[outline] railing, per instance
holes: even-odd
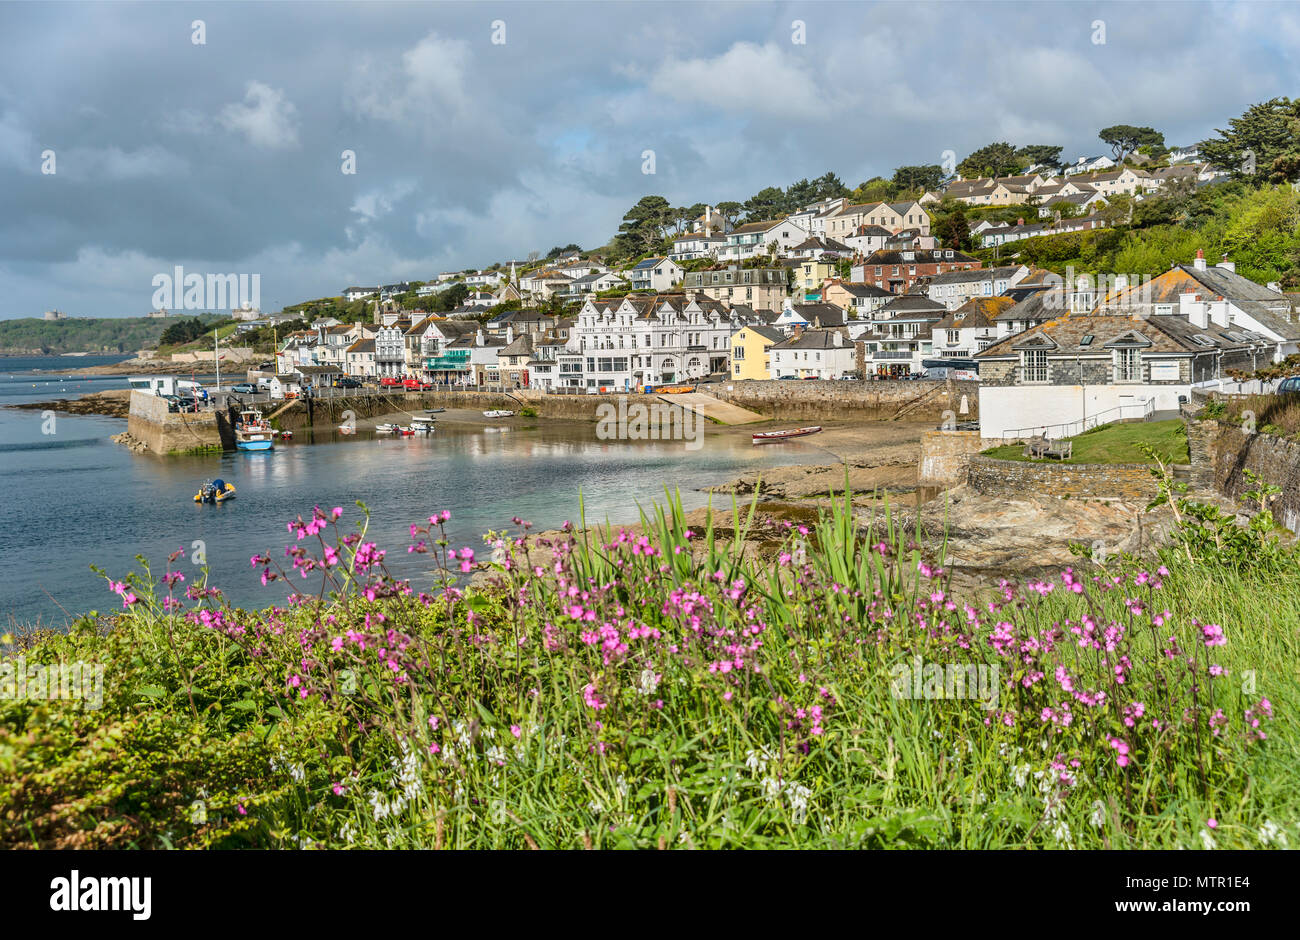
[[[1155,397],[1132,405],[1123,405],[1108,409],[1078,420],[1052,425],[1041,425],[1004,431],[1000,438],[1004,444],[1036,436],[1051,438],[1071,437],[1101,425],[1119,421],[1137,419],[1143,421],[1150,420],[1155,411]]]
[[[872,355],[872,359],[891,360],[904,360],[911,359],[913,354],[909,351],[875,351]]]

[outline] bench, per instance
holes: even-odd
[[[1072,441],[1049,442],[1045,437],[1038,436],[1030,439],[1026,442],[1023,452],[1023,456],[1029,459],[1053,458],[1060,460],[1070,459],[1072,452]]]

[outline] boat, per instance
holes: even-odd
[[[778,442],[819,432],[823,429],[820,425],[785,430],[753,433],[753,441],[754,445],[760,444]]]
[[[656,388],[655,392],[659,394],[677,394],[692,393],[696,391],[695,385],[666,385]]]
[[[401,430],[399,425],[388,423],[383,423],[375,426],[375,431],[383,433],[391,433]]]
[[[250,451],[272,450],[275,432],[266,421],[258,410],[241,411],[235,428],[236,449]]]
[[[484,417],[491,418],[501,418],[512,417],[515,413],[513,411],[505,410],[488,410],[483,412]]]
[[[284,440],[288,440],[293,438],[293,432],[289,430],[283,430],[279,432],[279,437]]]
[[[401,436],[414,436],[415,432],[414,428],[410,427],[402,427],[398,429]]]
[[[413,417],[411,423],[411,429],[416,432],[425,433],[433,433],[436,429],[435,419],[427,417]]]
[[[424,414],[435,414],[444,413],[447,409],[439,407],[441,408],[428,409],[424,409]]]
[[[233,484],[227,483],[221,479],[203,483],[194,497],[194,501],[198,503],[220,503],[235,497],[235,488]]]
[[[338,426],[338,433],[345,435],[354,435],[356,430],[354,426],[347,424]]]

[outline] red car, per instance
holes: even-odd
[[[395,377],[388,376],[381,378],[379,385],[382,387],[396,387],[401,386],[404,384],[403,380]]]
[[[432,383],[426,382],[422,382],[418,380],[408,378],[401,383],[407,391],[431,391],[434,387]]]

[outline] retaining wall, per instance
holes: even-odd
[[[1003,460],[977,455],[970,458],[967,484],[975,491],[988,496],[1011,497],[1054,496],[1075,498],[1088,497],[1118,498],[1133,501],[1148,501],[1157,494],[1157,482],[1148,464],[1072,464]]]
[[[921,447],[918,471],[918,486],[953,486],[966,481],[971,457],[986,447],[978,431],[948,431],[937,430],[924,432],[921,437]]]

